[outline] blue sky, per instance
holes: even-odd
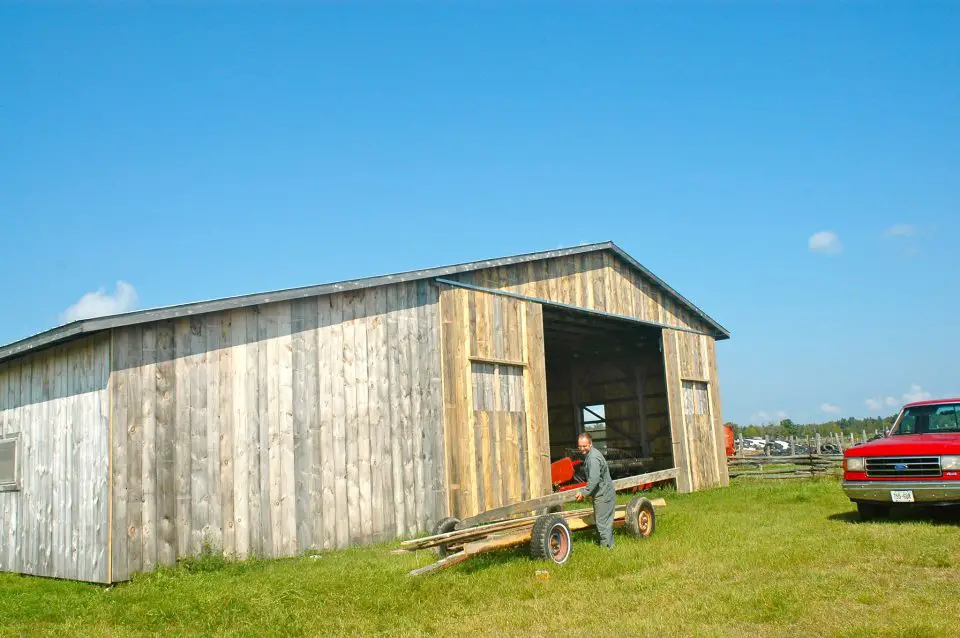
[[[958,394],[960,290],[960,10],[948,3],[849,4],[827,3],[662,4],[462,3],[454,7],[429,2],[315,6],[217,3],[206,8],[177,4],[3,5],[0,9],[0,258],[0,344],[55,326],[86,293],[94,293],[102,308],[152,307],[612,239],[733,332],[718,348],[724,418],[741,423],[790,417],[800,421],[891,413],[904,397]]]

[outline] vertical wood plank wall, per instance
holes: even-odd
[[[523,264],[467,272],[452,278],[481,287],[506,291],[547,300],[676,327],[708,332],[710,328],[700,319],[611,252],[605,251],[534,261]]]
[[[715,341],[711,338],[702,335],[663,329],[663,354],[675,461],[680,472],[676,482],[680,492],[694,491],[705,487],[726,486],[730,482],[724,455],[719,386],[715,357]]]
[[[114,331],[113,426],[113,469],[114,497],[112,578],[116,581],[209,547],[238,556],[286,557],[312,549],[335,548],[422,533],[446,514],[438,309],[439,291],[426,280],[124,328]]]
[[[538,304],[466,289],[445,287],[441,293],[442,352],[444,383],[444,420],[446,429],[449,506],[451,515],[463,518],[493,507],[549,493],[549,447],[542,307]]]
[[[691,329],[709,334],[713,329],[652,282],[609,251],[533,261],[519,265],[479,270],[458,275],[458,280],[481,287],[505,291],[680,328],[676,330],[664,329],[664,357],[674,461],[682,474],[677,480],[678,489],[686,491],[708,486],[728,484],[726,464],[718,461],[723,458],[722,418],[713,337],[686,332]],[[682,378],[707,381],[710,400],[710,442],[686,440],[682,403]],[[703,459],[708,454],[716,455],[718,469],[710,476],[698,477],[705,469],[687,466],[691,447]],[[669,357],[667,350],[674,349]]]
[[[0,364],[0,436],[19,434],[19,491],[0,491],[0,570],[50,577],[107,583],[108,457],[108,423],[109,338],[105,335],[89,338]]]

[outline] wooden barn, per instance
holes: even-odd
[[[117,582],[207,548],[233,556],[278,557],[420,534],[449,514],[460,517],[551,491],[550,462],[574,451],[577,433],[589,430],[617,472],[630,473],[677,467],[680,492],[728,484],[714,343],[730,333],[611,242],[405,273],[82,320],[0,347],[0,570],[105,583]]]

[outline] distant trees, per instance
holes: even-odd
[[[779,427],[783,432],[785,436],[798,436],[801,430],[800,425],[795,424],[791,419],[787,418],[780,421]]]
[[[733,422],[725,423],[733,429],[735,436],[754,437],[763,437],[768,435],[772,437],[795,437],[813,436],[818,433],[822,436],[832,434],[860,433],[866,431],[868,435],[878,430],[883,431],[888,430],[895,420],[896,414],[888,416],[868,417],[864,418],[846,417],[836,420],[820,423],[797,424],[789,418],[781,420],[777,425],[751,425],[742,426]]]

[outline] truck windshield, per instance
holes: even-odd
[[[943,405],[931,405],[906,408],[896,427],[892,430],[891,435],[950,433],[960,433],[960,404],[945,404]]]

